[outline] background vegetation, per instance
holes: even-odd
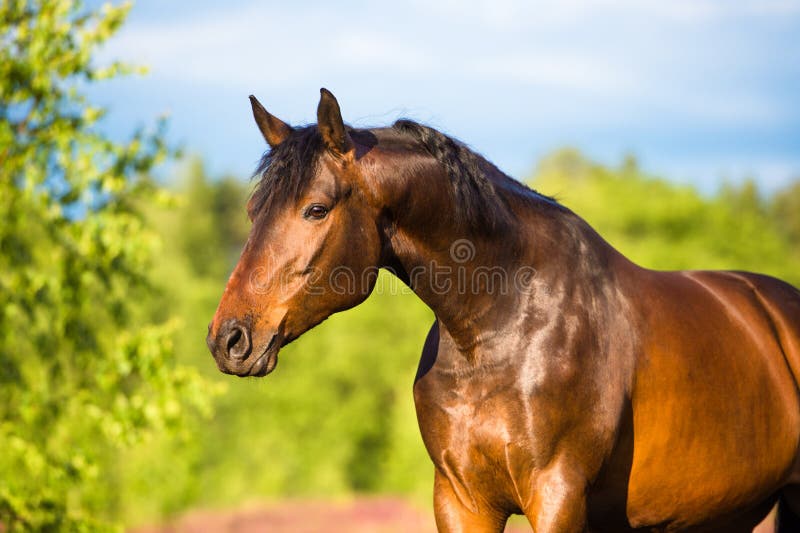
[[[157,202],[162,194],[144,174],[167,153],[160,131],[134,133],[128,141],[115,143],[98,132],[95,125],[104,112],[85,101],[77,87],[129,71],[124,65],[114,64],[102,68],[92,63],[92,51],[120,26],[127,9],[109,7],[98,13],[83,13],[70,1],[10,2],[0,5],[0,226],[0,518],[6,529],[35,531],[104,529],[112,527],[119,508],[117,454],[156,435],[176,435],[187,416],[209,406],[208,387],[193,368],[174,364],[173,323],[154,319],[146,312],[147,303],[161,297],[151,287],[151,272],[158,235],[147,226],[138,205]]]
[[[126,143],[114,143],[97,132],[96,123],[103,113],[82,99],[76,87],[126,71],[121,65],[102,70],[91,62],[92,50],[121,24],[125,10],[111,9],[84,18],[71,2],[6,2],[0,12],[0,270],[0,522],[12,530],[87,530],[158,521],[194,506],[236,506],[247,500],[301,496],[342,497],[359,493],[393,493],[428,501],[433,473],[416,428],[411,388],[422,341],[433,319],[431,312],[389,276],[383,277],[371,299],[356,309],[333,317],[282,351],[279,369],[264,381],[219,375],[204,344],[205,331],[249,228],[244,206],[250,186],[244,177],[207,177],[199,160],[186,160],[163,187],[146,174],[168,152],[160,132],[134,134]],[[726,185],[712,196],[644,173],[631,156],[615,167],[603,166],[568,148],[542,160],[529,183],[582,214],[610,242],[639,263],[652,268],[733,268],[767,272],[800,285],[800,180],[771,195],[762,194],[753,181]]]

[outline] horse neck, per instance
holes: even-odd
[[[502,227],[487,231],[471,230],[468,221],[460,221],[458,209],[446,187],[449,183],[445,175],[416,176],[425,182],[412,194],[399,195],[408,203],[391,207],[390,212],[405,214],[392,220],[387,224],[384,266],[396,274],[434,311],[444,335],[451,338],[459,351],[470,358],[484,345],[513,327],[521,314],[535,313],[537,307],[545,306],[554,287],[565,284],[568,273],[582,266],[575,260],[580,250],[585,257],[588,250],[597,246],[585,230],[592,230],[571,212],[505,176],[493,176],[494,185],[510,211],[509,223]]]

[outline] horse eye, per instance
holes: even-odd
[[[321,219],[325,217],[328,213],[328,209],[324,205],[318,204],[314,204],[309,207],[306,212],[306,217],[316,219]]]

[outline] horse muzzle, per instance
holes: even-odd
[[[278,354],[281,344],[277,331],[269,336],[267,343],[254,343],[250,324],[232,318],[222,324],[215,334],[210,323],[209,332],[206,341],[218,367],[221,372],[242,377],[249,376],[264,376],[273,371],[278,361]]]

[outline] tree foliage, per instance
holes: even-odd
[[[781,190],[777,192],[771,203],[771,214],[778,222],[784,234],[790,241],[796,249],[800,249],[800,179],[797,179]]]
[[[120,447],[140,441],[156,430],[175,430],[185,410],[207,409],[208,403],[196,371],[173,364],[172,325],[154,323],[140,312],[141,302],[152,296],[149,274],[159,237],[146,226],[138,206],[158,200],[162,193],[142,175],[167,154],[160,127],[151,132],[137,132],[127,142],[115,143],[100,132],[96,124],[105,111],[88,103],[78,88],[133,70],[118,63],[99,68],[92,60],[93,52],[121,26],[129,6],[108,7],[88,12],[71,0],[6,1],[0,4],[0,286],[0,522],[10,531],[86,530],[110,528],[117,503],[114,489],[118,476],[114,457]]]

